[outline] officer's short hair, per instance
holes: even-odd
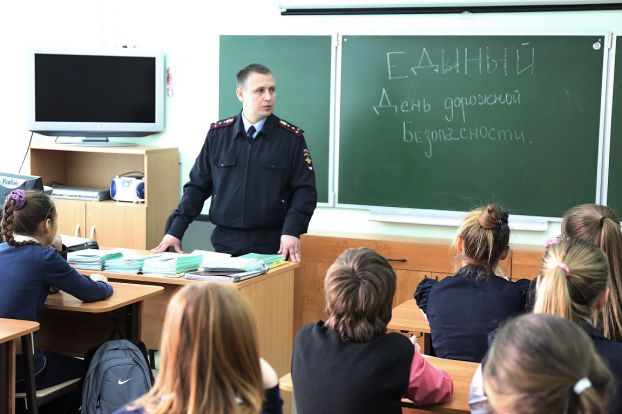
[[[236,76],[237,82],[237,87],[242,88],[244,87],[246,81],[251,73],[257,73],[267,75],[272,73],[270,69],[262,64],[256,63],[251,63],[239,71]]]

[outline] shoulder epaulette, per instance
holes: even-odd
[[[279,125],[283,128],[289,131],[298,136],[302,136],[304,132],[303,130],[283,120],[279,120]]]
[[[210,129],[215,129],[225,127],[232,125],[235,121],[235,117],[231,117],[212,123]]]

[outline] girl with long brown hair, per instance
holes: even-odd
[[[606,364],[596,351],[592,340],[580,327],[569,321],[552,315],[530,314],[513,319],[498,332],[488,355],[484,371],[484,388],[494,412],[512,414],[563,413],[568,414],[604,414],[608,412],[608,400],[613,389],[613,377]]]
[[[587,240],[600,247],[608,258],[610,275],[609,286],[603,305],[594,316],[594,323],[602,330],[605,337],[617,341],[622,341],[622,233],[620,225],[620,221],[613,210],[607,206],[592,204],[585,204],[571,208],[564,216],[561,227],[563,237],[574,237]]]
[[[270,365],[259,357],[256,329],[249,306],[236,289],[223,283],[208,283],[187,285],[174,295],[169,303],[164,323],[160,352],[161,367],[154,385],[151,391],[133,403],[115,413],[176,414],[234,414],[281,413],[281,401],[278,389],[278,378]]]

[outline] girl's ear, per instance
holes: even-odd
[[[606,302],[609,292],[609,287],[606,289],[600,294],[597,298],[594,303],[594,308],[596,311],[600,311],[605,306]]]
[[[460,254],[464,254],[464,240],[462,236],[458,236],[457,241],[457,247],[458,251]]]
[[[53,221],[49,218],[48,218],[42,223],[42,227],[41,229],[43,234],[47,234],[46,235],[50,233],[54,230]]]
[[[510,251],[510,247],[508,246],[506,246],[503,251],[500,257],[500,260],[505,260],[507,257]]]

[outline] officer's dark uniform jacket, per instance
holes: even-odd
[[[209,213],[211,222],[218,226],[242,230],[281,229],[281,233],[298,237],[306,232],[317,201],[314,169],[302,130],[272,115],[267,118],[263,127],[250,145],[247,140],[241,114],[212,124],[202,149],[190,173],[190,181],[184,185],[182,198],[178,207],[168,220],[166,233],[181,239],[188,226],[201,211],[205,200],[212,195]]]

